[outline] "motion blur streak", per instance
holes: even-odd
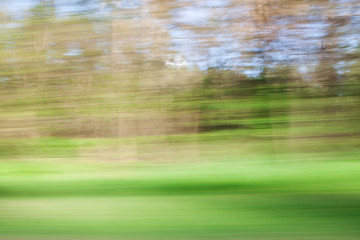
[[[39,239],[124,239],[128,240],[189,239],[344,240],[360,239],[360,1],[356,0],[251,0],[28,0],[18,1],[2,0],[0,7],[0,240]]]

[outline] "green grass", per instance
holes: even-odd
[[[359,116],[356,98],[287,99],[277,98],[273,100],[260,97],[245,99],[219,99],[194,102],[190,101],[178,104],[194,104],[202,111],[197,124],[212,127],[209,131],[185,134],[154,136],[140,136],[132,138],[47,137],[40,135],[46,129],[41,125],[31,125],[31,119],[35,116],[41,120],[44,116],[32,111],[26,112],[21,104],[16,106],[8,105],[15,111],[0,114],[6,121],[3,130],[12,125],[18,133],[23,131],[11,119],[29,119],[28,137],[11,137],[11,132],[4,131],[9,137],[0,139],[0,239],[205,239],[358,239],[360,235],[360,179]],[[79,104],[80,113],[92,113],[90,106]],[[107,111],[111,112],[118,102],[114,101]],[[169,107],[168,111],[178,111],[176,106]],[[56,103],[46,99],[51,106]],[[239,125],[234,129],[226,126]],[[94,116],[100,113],[94,110]]]
[[[241,163],[229,162],[165,164],[131,163],[102,163],[86,162],[82,163],[54,162],[13,162],[1,162],[0,199],[0,239],[23,238],[92,238],[105,239],[109,238],[124,239],[274,239],[282,238],[289,239],[335,238],[350,239],[360,236],[360,163],[352,162],[318,162],[308,163],[292,162],[270,163],[259,161],[255,163],[245,162]]]

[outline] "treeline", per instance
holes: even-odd
[[[3,155],[20,153],[25,149],[35,149],[32,142],[49,149],[67,149],[79,143],[73,139],[136,139],[140,137],[189,135],[219,139],[228,138],[260,139],[299,138],[300,126],[313,126],[309,132],[319,132],[318,137],[332,126],[333,134],[349,134],[358,124],[358,99],[360,92],[360,50],[354,41],[350,44],[339,41],[357,32],[348,28],[358,20],[355,15],[344,15],[340,4],[324,1],[312,3],[321,9],[320,13],[311,12],[307,3],[300,1],[288,3],[296,9],[309,9],[302,15],[280,7],[276,1],[269,1],[269,5],[233,1],[227,6],[212,7],[215,20],[204,23],[180,22],[172,13],[182,14],[183,8],[191,9],[192,5],[172,5],[167,2],[149,1],[129,7],[106,1],[83,1],[73,6],[67,6],[71,11],[66,12],[59,1],[37,1],[20,16],[5,12],[1,15],[0,56],[0,148]],[[326,28],[312,29],[311,34],[318,30],[325,34],[310,38],[305,37],[299,42],[293,38],[315,21],[325,24]],[[248,20],[234,18],[232,8],[250,10],[244,12]],[[319,130],[314,128],[321,126],[328,117],[333,122]],[[56,144],[46,147],[48,137]],[[189,49],[180,48],[183,42],[188,43]],[[223,18],[217,13],[222,10],[228,18]],[[99,5],[103,6],[102,11],[95,11]],[[322,13],[325,17],[314,20],[310,16],[317,19]],[[304,44],[314,40],[316,44]]]

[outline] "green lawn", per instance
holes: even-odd
[[[1,162],[0,195],[0,239],[143,239],[315,239],[356,239],[360,234],[360,163],[352,162],[323,162],[305,163],[295,162],[269,163],[264,162],[250,163],[222,162],[167,164],[123,163],[94,163],[42,162],[8,162]]]

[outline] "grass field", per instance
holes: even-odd
[[[161,164],[137,163],[100,163],[90,162],[74,163],[44,160],[35,162],[13,161],[5,161],[1,162],[0,203],[0,233],[1,239],[182,239],[355,239],[360,236],[360,163],[356,162],[280,162],[247,162],[243,163],[225,162]]]
[[[360,239],[360,184],[359,111],[357,97],[344,98],[308,99],[238,100],[224,99],[198,103],[203,111],[199,119],[199,132],[191,134],[170,134],[124,138],[58,137],[25,137],[0,139],[0,240],[47,239],[132,239],[136,240],[151,239],[257,239],[285,240],[321,239]],[[17,119],[15,115],[8,119]]]

